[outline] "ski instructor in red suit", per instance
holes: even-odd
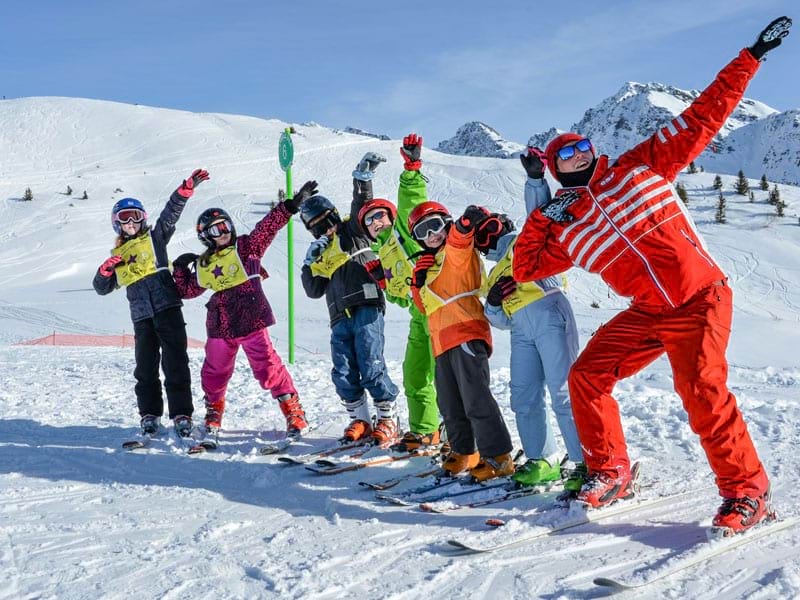
[[[769,483],[733,394],[728,390],[726,353],[732,318],[732,293],[726,277],[705,246],[672,183],[678,173],[701,153],[736,107],[765,54],[780,45],[792,22],[785,16],[770,23],[751,47],[742,50],[684,112],[612,163],[606,155],[597,156],[589,140],[575,133],[563,133],[548,144],[545,153],[548,168],[562,186],[550,203],[530,214],[519,236],[513,261],[514,280],[524,283],[560,273],[575,265],[599,276],[619,295],[632,298],[631,306],[604,325],[594,334],[570,371],[569,385],[572,407],[589,474],[576,499],[596,508],[633,494],[630,465],[617,402],[611,394],[617,381],[635,374],[665,352],[672,366],[675,389],[682,399],[692,430],[698,434],[724,500],[712,524],[735,534],[773,516],[769,494]]]

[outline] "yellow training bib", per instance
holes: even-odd
[[[111,251],[111,255],[119,255],[124,259],[115,269],[117,281],[121,286],[128,286],[154,273],[158,270],[156,263],[155,251],[149,231],[147,233],[131,239]]]
[[[410,298],[410,289],[409,280],[413,274],[413,266],[405,250],[393,229],[387,240],[379,249],[378,254],[386,275],[386,291],[389,295],[399,298]]]
[[[335,235],[329,244],[315,262],[309,266],[313,275],[320,276],[331,279],[334,272],[349,261],[353,257],[365,252],[372,252],[369,247],[358,250],[351,254],[343,250],[339,241],[339,236]]]
[[[527,305],[544,297],[553,291],[546,291],[534,282],[518,283],[515,291],[502,301],[502,308],[505,314],[510,316]],[[515,238],[503,256],[489,274],[487,286],[491,288],[501,277],[513,275],[512,262],[513,264],[513,252],[516,241]],[[566,279],[562,275],[562,280],[566,286]]]
[[[261,277],[257,274],[248,276],[234,244],[211,255],[207,265],[202,266],[197,262],[197,280],[199,285],[216,292],[232,288],[245,283],[248,279]]]

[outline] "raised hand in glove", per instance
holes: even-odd
[[[189,178],[185,179],[177,190],[178,194],[187,199],[192,196],[197,185],[209,179],[209,174],[206,170],[200,169],[196,169]]]
[[[420,288],[424,286],[427,276],[427,270],[435,264],[435,255],[431,253],[424,253],[416,261],[412,277],[412,281],[411,285],[416,288]]]
[[[528,147],[526,152],[520,154],[520,161],[528,176],[533,179],[542,179],[547,165],[547,160],[545,154],[541,149],[534,147]]]
[[[365,268],[382,290],[386,288],[386,278],[385,271],[381,262],[379,259],[375,259],[364,264]]]
[[[412,133],[403,138],[403,145],[400,150],[401,155],[404,161],[404,170],[417,171],[422,167],[421,154],[423,143],[423,138]]]
[[[296,214],[304,201],[318,193],[317,189],[318,185],[316,181],[311,180],[304,183],[300,190],[296,191],[293,198],[283,200],[284,205],[291,214]]]
[[[759,35],[755,43],[749,49],[750,53],[758,60],[761,60],[766,53],[780,45],[783,38],[789,34],[789,29],[792,24],[792,19],[788,17],[784,16],[772,21]]]
[[[373,179],[375,170],[379,164],[388,160],[384,156],[374,152],[367,152],[362,158],[352,173],[353,178],[362,181],[370,181]]]
[[[469,205],[466,209],[463,215],[455,222],[455,226],[458,231],[463,234],[467,234],[477,228],[490,214],[487,209],[473,205]]]
[[[324,235],[310,243],[303,264],[309,266],[319,258],[330,242],[329,238]]]
[[[199,258],[199,255],[194,253],[184,253],[179,256],[175,259],[172,262],[174,268],[186,268],[193,263]]]
[[[103,262],[99,269],[99,273],[104,277],[109,278],[114,275],[114,270],[123,260],[122,256],[117,255],[113,255],[107,259]]]
[[[497,306],[501,305],[503,301],[515,291],[517,287],[517,283],[509,276],[503,276],[498,279],[488,292],[486,300],[489,305],[493,306]]]

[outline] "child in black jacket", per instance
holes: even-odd
[[[98,294],[105,295],[121,286],[125,286],[135,333],[135,390],[143,435],[157,434],[163,410],[162,388],[159,373],[159,362],[163,370],[170,417],[178,434],[185,438],[191,434],[193,408],[187,350],[187,334],[181,309],[182,303],[169,269],[166,247],[175,231],[175,227],[187,201],[192,195],[196,186],[209,178],[207,171],[198,169],[172,194],[154,226],[150,227],[147,222],[147,215],[141,202],[134,198],[120,199],[112,209],[112,225],[118,236],[111,256],[102,263],[93,280],[93,287]]]

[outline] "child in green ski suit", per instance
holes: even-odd
[[[379,255],[379,260],[372,261],[367,268],[385,292],[386,298],[396,304],[408,308],[411,317],[408,338],[403,365],[403,383],[409,411],[409,428],[400,442],[403,448],[410,450],[439,443],[439,414],[433,381],[435,364],[432,351],[427,317],[418,310],[411,299],[410,282],[416,259],[421,249],[408,230],[408,216],[417,205],[427,200],[426,181],[420,172],[423,138],[411,133],[404,138],[400,151],[405,163],[399,183],[397,208],[388,200],[377,198],[366,202],[359,213],[359,222],[363,229],[375,243],[373,247]],[[370,180],[373,172],[359,167],[352,173],[355,179]]]

